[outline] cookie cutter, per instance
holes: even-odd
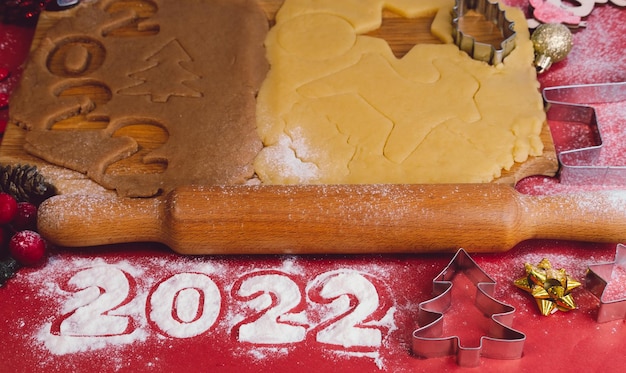
[[[412,349],[414,354],[421,358],[443,357],[456,354],[456,361],[459,366],[474,367],[479,365],[481,356],[493,359],[516,359],[521,358],[526,335],[512,328],[511,329],[515,308],[493,298],[496,283],[478,266],[465,250],[459,249],[450,262],[433,281],[433,298],[419,304],[418,322],[421,326],[413,332],[412,341]],[[460,271],[464,272],[467,276],[476,286],[475,306],[491,319],[489,329],[486,335],[482,336],[478,347],[463,347],[458,336],[443,336],[444,311],[450,307],[452,300],[452,278]]]
[[[499,3],[493,3],[489,0],[455,0],[455,5],[453,9],[453,38],[456,45],[474,59],[486,62],[492,65],[496,65],[502,62],[507,55],[515,48],[515,39],[514,22],[510,21],[506,16],[506,12],[501,8]],[[485,16],[487,20],[493,22],[501,30],[504,39],[497,48],[491,44],[477,41],[473,36],[466,34],[459,29],[459,20],[471,10],[473,10]]]
[[[576,185],[591,184],[605,184],[622,185],[626,184],[626,166],[602,165],[598,163],[604,144],[601,133],[601,127],[597,119],[596,110],[590,104],[614,103],[626,100],[626,81],[617,83],[608,83],[549,87],[544,89],[543,94],[544,99],[548,106],[547,111],[547,120],[563,122],[575,126],[583,125],[588,127],[591,139],[591,145],[562,151],[557,154],[560,166],[560,182]]]
[[[616,268],[621,269],[626,275],[626,246],[622,244],[618,244],[616,248],[615,260],[612,262],[589,265],[586,276],[585,283],[586,288],[595,296],[599,299],[600,303],[596,319],[598,323],[603,323],[616,320],[626,319],[626,296],[607,300],[605,289],[612,279],[612,276]],[[623,284],[626,288],[626,283]]]

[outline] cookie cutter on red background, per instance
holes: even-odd
[[[560,165],[560,182],[574,185],[595,184],[626,185],[626,166],[606,165],[599,164],[598,160],[604,145],[601,134],[602,130],[597,118],[596,111],[592,104],[614,103],[626,101],[626,81],[617,83],[608,83],[581,85],[560,86],[545,88],[543,92],[544,99],[548,105],[547,114],[547,122],[556,121],[574,126],[587,126],[591,139],[591,145],[558,152],[558,157]]]
[[[412,350],[415,355],[422,358],[442,357],[456,354],[457,364],[466,367],[474,367],[479,365],[481,356],[493,359],[516,359],[521,358],[526,335],[512,328],[511,329],[515,308],[493,298],[496,282],[487,275],[464,250],[460,248],[450,262],[433,281],[433,298],[419,304],[418,324],[422,325],[413,332],[412,343]],[[463,347],[458,336],[443,336],[444,311],[450,307],[452,300],[452,280],[458,272],[463,272],[476,286],[475,306],[491,319],[489,329],[480,339],[479,347]]]
[[[514,23],[507,18],[505,12],[501,8],[499,2],[494,3],[489,0],[456,0],[453,10],[453,38],[456,45],[474,59],[486,62],[492,65],[496,65],[502,62],[507,55],[515,48],[515,38]],[[491,44],[477,41],[473,36],[466,34],[459,29],[459,19],[471,10],[475,11],[485,16],[486,20],[493,22],[499,29],[502,33],[503,39],[498,49]]]
[[[612,262],[589,265],[588,268],[585,281],[586,288],[599,299],[600,303],[597,315],[597,322],[602,323],[622,319],[626,319],[626,297],[622,296],[616,298],[608,297],[605,291],[608,284],[612,281],[619,281],[619,278],[615,279],[613,275],[616,270],[621,270],[626,277],[626,246],[622,244],[618,244],[616,248],[615,260]],[[622,287],[626,286],[626,284],[622,282]]]

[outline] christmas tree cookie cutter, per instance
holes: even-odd
[[[626,275],[626,246],[622,244],[618,244],[616,248],[615,260],[612,262],[589,265],[586,276],[585,283],[586,288],[595,296],[598,298],[600,303],[596,319],[598,323],[603,323],[616,320],[626,319],[626,296],[621,295],[617,297],[613,297],[605,291],[610,282],[620,281],[620,274]],[[623,291],[621,294],[626,294],[626,281],[620,284]],[[618,276],[614,276],[617,272]]]
[[[515,41],[516,33],[514,30],[514,22],[510,21],[506,16],[506,12],[500,7],[499,3],[493,3],[489,0],[456,0],[453,10],[453,38],[456,45],[474,59],[486,62],[492,65],[496,65],[502,62],[507,55],[515,48]],[[471,10],[475,11],[485,16],[487,20],[493,22],[501,31],[504,39],[497,48],[491,44],[477,41],[473,36],[466,34],[460,30],[459,20]]]
[[[493,359],[516,359],[521,358],[526,337],[523,333],[511,328],[515,308],[493,298],[496,282],[487,275],[464,250],[460,248],[450,262],[433,281],[433,288],[434,298],[419,304],[418,322],[420,327],[413,332],[412,341],[412,350],[415,355],[422,358],[442,357],[456,354],[458,366],[473,367],[480,365],[480,356]],[[449,308],[452,303],[452,280],[457,272],[463,272],[476,286],[475,306],[491,319],[489,329],[486,335],[482,336],[478,347],[463,347],[458,336],[443,336],[444,311]]]
[[[586,125],[592,138],[591,145],[558,152],[558,157],[560,165],[560,182],[574,185],[595,184],[607,184],[622,185],[626,184],[626,166],[604,165],[598,163],[604,144],[601,133],[601,127],[598,122],[596,112],[592,104],[613,103],[626,101],[626,82],[579,85],[557,86],[543,89],[544,99],[548,105],[547,112],[547,120],[571,124],[575,126]]]

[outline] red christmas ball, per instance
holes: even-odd
[[[17,211],[16,215],[13,220],[12,224],[13,228],[17,231],[26,230],[36,230],[37,220],[37,208],[34,204],[27,202],[19,202],[17,205]]]
[[[40,263],[44,258],[46,251],[46,244],[43,238],[36,232],[28,230],[24,230],[16,233],[11,239],[9,243],[9,251],[12,257],[20,264],[26,266],[34,266]]]
[[[17,213],[17,201],[10,195],[6,193],[0,193],[0,224],[6,224],[11,222],[15,217]]]
[[[8,226],[0,225],[0,258],[4,257],[9,254],[8,253],[8,245],[9,239],[12,233],[9,227]]]

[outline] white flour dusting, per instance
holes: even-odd
[[[125,260],[107,260],[100,258],[60,258],[52,257],[46,266],[25,276],[24,280],[39,286],[38,297],[51,304],[53,315],[42,322],[33,340],[55,356],[88,351],[109,351],[152,340],[187,339],[210,333],[227,333],[236,338],[235,353],[258,360],[288,355],[298,343],[310,342],[328,346],[328,353],[372,359],[380,369],[385,365],[380,352],[392,332],[396,330],[395,319],[396,306],[389,298],[390,291],[385,282],[387,272],[373,265],[337,269],[315,275],[307,274],[294,257],[286,257],[276,266],[260,269],[248,264],[241,264],[214,262],[201,258],[144,258],[140,264],[131,264]]]

